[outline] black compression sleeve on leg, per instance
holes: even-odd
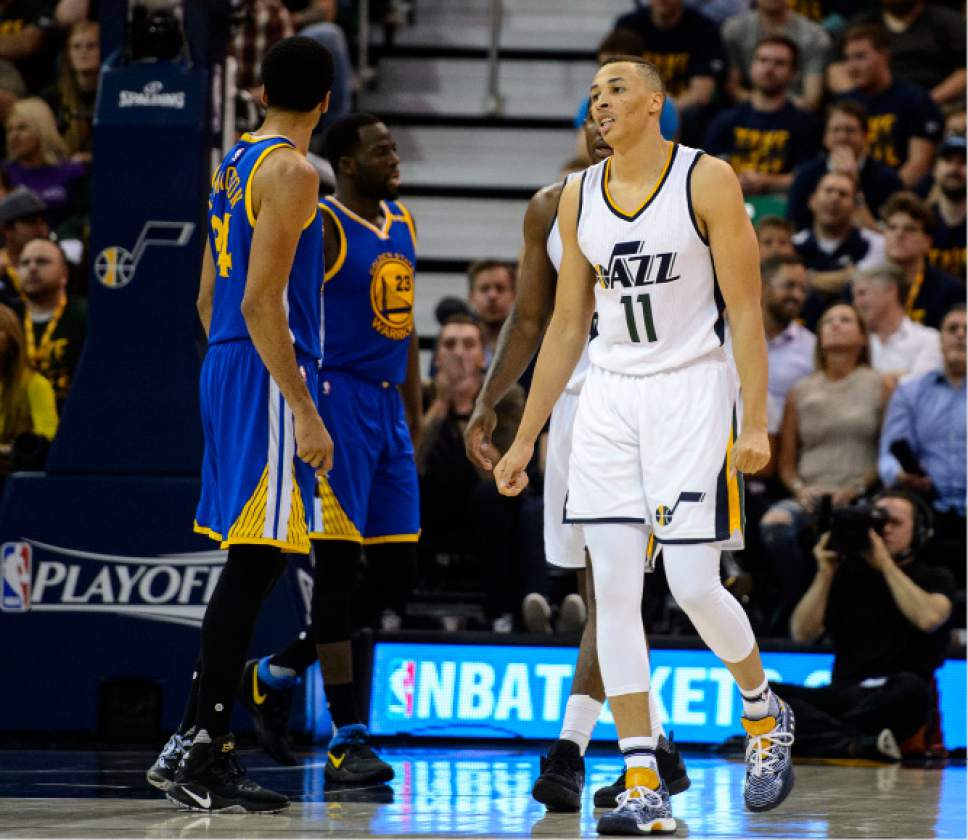
[[[311,628],[307,630],[300,632],[297,638],[281,651],[271,656],[269,663],[276,666],[293,670],[298,674],[302,673],[317,660],[317,654]]]
[[[359,543],[341,540],[314,541],[315,565],[315,575],[312,602],[312,634],[316,645],[349,640],[351,633],[351,610],[360,581],[362,566],[362,549]]]
[[[392,609],[402,618],[405,613],[406,601],[412,590],[416,575],[416,543],[383,543],[369,546],[365,549],[367,561],[366,582],[363,593],[365,599],[363,610],[366,624],[371,627],[378,627],[381,610]]]
[[[192,677],[189,694],[182,720],[178,728],[178,733],[184,735],[196,724],[198,701],[199,680],[201,669],[201,655],[200,653],[193,668]]]
[[[228,557],[208,605],[202,625],[202,667],[199,685],[197,724],[200,729],[206,729],[213,738],[228,733],[233,702],[239,685],[259,608],[284,568],[285,562],[282,552],[278,548],[261,545],[236,545],[229,548]]]

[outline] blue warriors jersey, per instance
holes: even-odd
[[[381,230],[359,216],[332,197],[326,197],[319,207],[331,217],[339,240],[337,259],[326,273],[325,342],[323,365],[324,370],[344,371],[365,380],[401,384],[405,379],[410,340],[413,329],[415,234],[411,214],[400,202],[382,202],[385,221]]]
[[[258,168],[273,151],[295,148],[287,138],[277,135],[262,137],[246,133],[231,150],[213,175],[208,211],[209,241],[215,266],[215,290],[209,338],[210,344],[250,339],[241,308],[247,276],[249,256],[256,219],[252,206],[252,181]],[[322,219],[317,210],[305,223],[297,247],[286,292],[289,327],[297,353],[317,359],[321,357],[321,276],[323,268]]]

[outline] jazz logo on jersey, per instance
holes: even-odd
[[[414,699],[416,676],[416,661],[412,660],[400,660],[392,664],[390,675],[390,688],[392,699],[387,710],[389,714],[397,717],[412,718],[414,711]]]
[[[596,265],[597,282],[604,289],[613,289],[617,287],[630,288],[669,283],[679,279],[674,270],[677,253],[673,252],[653,254],[643,253],[646,243],[641,240],[615,243],[607,267]]]
[[[0,553],[2,557],[2,600],[0,600],[0,609],[5,612],[25,612],[29,610],[31,598],[31,574],[32,556],[31,547],[25,542],[8,542],[3,544]]]
[[[671,524],[676,510],[681,503],[695,503],[704,501],[705,493],[691,492],[686,491],[680,493],[678,498],[674,506],[670,507],[661,504],[656,508],[655,515],[655,521],[658,526],[667,526]]]
[[[413,329],[414,281],[414,268],[408,259],[401,254],[387,253],[382,255],[372,264],[370,293],[371,303],[374,314],[372,325],[375,330],[387,338],[400,341],[410,335]]]

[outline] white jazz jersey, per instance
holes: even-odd
[[[618,208],[608,192],[612,157],[587,169],[582,177],[578,225],[578,245],[596,273],[595,298],[597,316],[597,337],[589,346],[590,364],[617,373],[633,376],[646,376],[686,366],[725,347],[728,338],[723,299],[719,290],[707,241],[700,233],[690,198],[690,175],[703,152],[677,144],[673,146],[654,191],[637,207]]]
[[[558,213],[556,213],[546,241],[546,248],[549,259],[558,274],[560,270],[563,254],[563,244],[561,238]],[[565,388],[566,392],[573,394],[579,393],[588,371],[589,361],[589,353],[587,342],[581,356]],[[580,177],[580,173],[571,173],[565,177],[564,187],[572,179]],[[582,564],[584,559],[582,553]]]

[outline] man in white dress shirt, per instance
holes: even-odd
[[[942,365],[938,330],[914,322],[906,315],[903,302],[907,299],[909,285],[904,271],[890,262],[862,271],[853,281],[853,300],[869,331],[872,366],[878,371],[898,378],[940,369]]]

